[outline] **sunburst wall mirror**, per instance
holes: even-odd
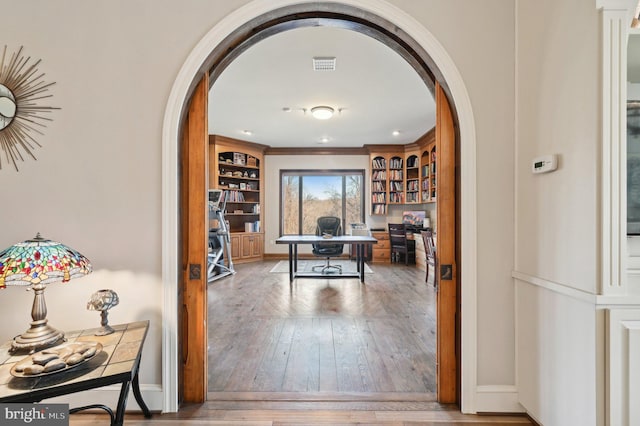
[[[40,104],[53,95],[46,93],[55,82],[44,82],[44,74],[37,70],[41,60],[31,61],[31,57],[24,56],[22,45],[17,52],[7,55],[7,46],[4,46],[0,60],[0,147],[2,151],[0,155],[0,170],[5,163],[10,164],[18,171],[18,161],[24,161],[24,156],[28,155],[35,160],[34,150],[41,145],[35,140],[35,134],[43,135],[42,129],[52,120],[48,115],[51,111],[59,108]]]

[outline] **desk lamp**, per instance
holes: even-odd
[[[47,324],[47,310],[44,295],[45,285],[56,282],[66,282],[73,278],[84,276],[92,271],[92,267],[88,259],[76,251],[60,243],[42,238],[39,233],[35,238],[18,243],[0,252],[0,290],[9,285],[18,286],[27,286],[34,291],[34,299],[31,313],[32,321],[29,329],[13,339],[10,352],[31,352],[55,345],[64,340],[64,333]]]

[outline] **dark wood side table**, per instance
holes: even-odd
[[[150,418],[151,414],[142,397],[139,386],[138,373],[142,349],[149,325],[149,321],[137,322],[112,326],[116,332],[105,336],[95,336],[94,333],[100,328],[95,328],[65,333],[68,342],[96,341],[101,343],[103,347],[102,351],[85,363],[66,371],[37,377],[14,377],[9,373],[13,366],[27,356],[26,354],[16,355],[9,355],[10,341],[0,346],[0,403],[27,403],[39,402],[45,399],[115,384],[121,384],[120,394],[115,414],[111,408],[101,404],[71,408],[70,414],[81,410],[98,408],[107,411],[111,418],[111,425],[122,426],[129,389],[131,387],[135,398],[146,418]]]

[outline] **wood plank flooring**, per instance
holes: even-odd
[[[138,414],[127,414],[125,424],[129,426],[202,425],[261,426],[369,425],[373,426],[484,425],[534,425],[525,415],[462,415],[455,405],[442,405],[435,402],[435,295],[433,287],[425,284],[423,271],[401,265],[370,265],[375,273],[367,274],[364,286],[357,279],[331,280],[298,279],[290,286],[287,273],[269,273],[276,261],[265,262],[236,265],[236,274],[211,283],[208,290],[209,304],[208,318],[209,348],[208,371],[208,401],[203,404],[181,406],[179,413],[157,414],[149,421]],[[71,415],[70,424],[74,426],[92,426],[109,423],[104,414],[79,414]]]
[[[297,279],[290,286],[287,273],[269,273],[275,261],[237,265],[237,274],[212,283],[209,287],[209,334],[208,381],[209,399],[216,399],[216,393],[248,392],[321,393],[417,393],[423,400],[426,393],[431,401],[435,399],[435,294],[433,288],[424,282],[424,273],[413,267],[382,265],[373,265],[375,274],[368,274],[364,285],[356,279]]]
[[[125,416],[125,426],[190,426],[203,425],[226,426],[348,426],[352,425],[367,426],[458,426],[463,425],[484,426],[507,425],[535,425],[524,416],[483,415],[478,416],[464,415],[454,411],[385,411],[289,410],[196,410],[196,412],[183,412],[175,414],[154,415],[152,419],[144,419],[142,415],[134,414]],[[88,414],[75,414],[70,416],[70,426],[100,426],[109,424],[108,415]]]

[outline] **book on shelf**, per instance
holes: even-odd
[[[386,169],[386,162],[384,158],[374,158],[372,161],[372,165],[373,169]]]
[[[225,190],[224,193],[224,200],[229,203],[230,202],[245,202],[244,195],[241,191],[233,190]]]
[[[393,169],[402,169],[403,167],[403,160],[400,158],[395,158],[395,157],[390,160],[390,168]]]

